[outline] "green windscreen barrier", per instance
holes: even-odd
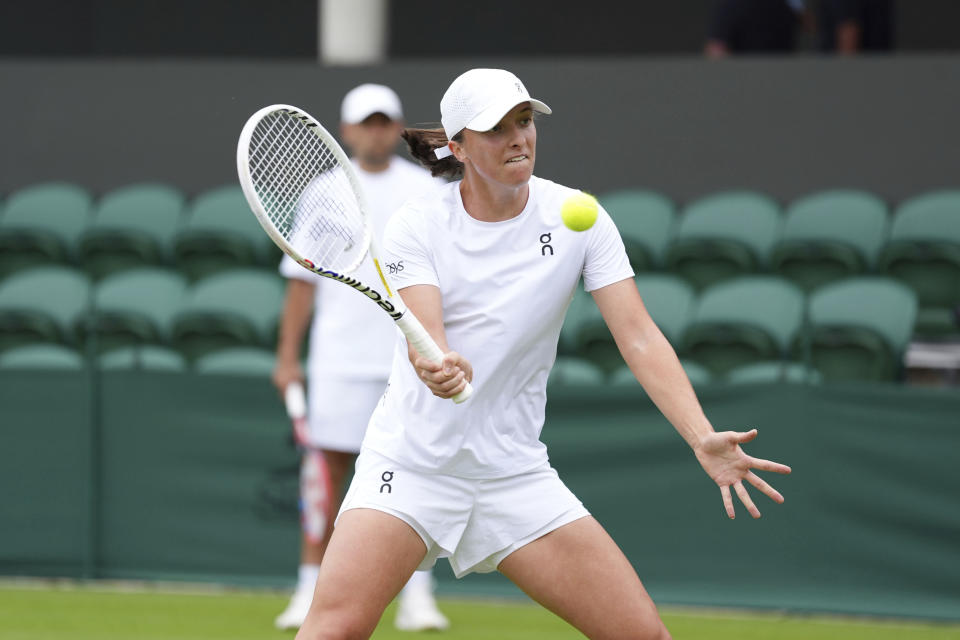
[[[755,522],[738,503],[737,520],[726,519],[718,489],[700,468],[688,447],[638,388],[555,388],[543,433],[555,468],[624,550],[657,603],[750,607],[960,619],[960,413],[960,393],[893,386],[761,386],[706,386],[699,394],[707,415],[718,430],[759,428],[759,438],[744,446],[748,454],[790,464],[792,476],[759,473],[787,498],[783,506],[748,488],[764,516]],[[92,381],[84,372],[0,372],[0,574],[223,581],[230,583],[281,585],[293,583],[298,559],[297,458],[278,396],[266,380],[153,372],[107,372]],[[442,559],[437,570],[441,593],[518,593],[499,575],[471,576],[456,582]]]

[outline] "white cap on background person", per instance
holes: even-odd
[[[403,114],[400,100],[397,94],[387,86],[367,83],[356,87],[346,94],[341,104],[341,122],[348,124],[358,124],[374,113],[381,113],[393,120],[402,120]]]
[[[465,128],[475,131],[487,131],[492,128],[512,109],[520,103],[529,102],[533,110],[548,115],[553,111],[542,101],[531,98],[523,83],[512,73],[506,70],[481,68],[467,71],[456,78],[444,94],[440,104],[441,122],[448,139],[452,139],[455,135]],[[434,151],[438,159],[452,155],[448,147],[440,147]]]

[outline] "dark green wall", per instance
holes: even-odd
[[[700,394],[708,415],[718,429],[758,427],[760,434],[747,453],[791,464],[792,476],[768,478],[787,498],[781,506],[752,491],[764,518],[754,522],[741,507],[734,522],[725,518],[719,494],[685,445],[638,389],[558,389],[553,392],[544,433],[555,468],[625,550],[657,602],[946,618],[960,618],[960,546],[960,479],[960,394],[892,386],[770,386],[704,388]],[[296,508],[296,458],[277,397],[267,381],[211,376],[128,373],[108,373],[95,385],[83,374],[0,371],[0,574],[205,580],[278,585],[293,581],[299,546]],[[454,582],[445,561],[438,571],[444,593],[519,593],[498,575],[473,576]]]

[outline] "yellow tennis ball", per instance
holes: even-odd
[[[571,230],[581,232],[591,228],[596,221],[598,214],[598,202],[592,195],[582,192],[578,192],[565,200],[561,208],[561,216],[564,223]]]

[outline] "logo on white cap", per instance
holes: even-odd
[[[522,102],[529,102],[534,111],[547,114],[553,111],[542,101],[531,98],[523,84],[515,75],[508,71],[497,69],[472,69],[462,74],[451,83],[440,103],[441,121],[448,140],[464,129],[470,129],[476,131],[487,131],[496,125],[509,111]],[[453,154],[447,146],[435,149],[434,154],[441,159]]]
[[[341,107],[341,121],[348,124],[358,124],[374,113],[382,113],[393,120],[402,120],[403,114],[400,99],[392,89],[386,86],[377,84],[364,84],[354,88],[345,95]]]

